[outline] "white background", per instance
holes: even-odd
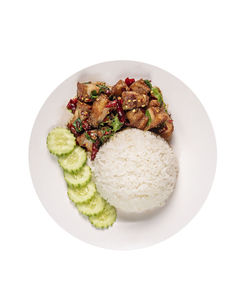
[[[0,217],[1,239],[0,252],[0,298],[172,298],[249,298],[250,254],[249,238],[250,216],[249,168],[250,54],[249,33],[250,23],[248,1],[213,0],[207,1],[145,1],[27,1],[1,1],[0,7],[1,53],[0,57],[1,107],[1,196]],[[167,70],[185,82],[195,93],[204,105],[214,126],[218,149],[218,161],[215,181],[207,201],[195,219],[180,232],[164,242],[145,249],[133,251],[114,251],[97,248],[79,241],[61,229],[49,216],[42,206],[32,186],[28,165],[28,144],[33,123],[42,104],[56,86],[73,73],[85,67],[99,62],[118,59],[136,60],[153,64]]]

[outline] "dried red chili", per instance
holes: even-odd
[[[115,101],[112,101],[104,107],[108,108],[116,108],[116,106],[117,100],[113,100]]]
[[[126,118],[125,113],[122,107],[122,99],[118,99],[116,103],[116,110],[118,114],[119,121],[123,123],[124,123]]]
[[[134,80],[136,79],[131,78],[131,79],[127,77],[125,80],[125,83],[129,86],[136,81]]]
[[[82,126],[85,131],[92,129],[91,128],[90,124],[87,122],[87,120],[83,121],[82,122]]]
[[[92,147],[91,158],[92,161],[95,159],[96,155],[99,150],[100,145],[100,141],[98,140],[97,140],[93,143]]]
[[[78,136],[78,134],[75,128],[72,124],[67,124],[68,129],[76,136]]]
[[[71,98],[67,105],[67,109],[71,110],[73,114],[75,112],[77,104],[78,99],[76,98],[72,99]]]

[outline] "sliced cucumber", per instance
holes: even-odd
[[[76,204],[76,206],[79,212],[85,215],[90,216],[96,215],[103,211],[105,204],[105,202],[103,198],[96,192],[94,196],[91,199],[91,200],[86,203],[85,202],[83,203]]]
[[[67,129],[66,128],[62,128],[56,127],[58,128],[55,128],[51,131],[50,132],[47,137],[47,146],[50,152],[55,155],[59,156],[63,155],[68,154],[73,151],[74,148],[76,144],[75,138],[73,134]]]
[[[92,199],[96,192],[96,188],[94,183],[92,182],[91,182],[87,184],[87,185],[80,188],[74,188],[68,187],[68,195],[71,201],[72,201],[77,204],[80,203],[85,203]]]
[[[101,228],[102,229],[107,228],[113,224],[115,222],[116,218],[116,211],[114,207],[110,205],[106,202],[104,207],[103,211],[98,214],[94,216],[90,216],[89,219],[92,225],[93,225],[97,228]]]
[[[60,157],[59,156],[58,161],[60,165],[63,169],[64,170],[71,173],[75,173],[80,170],[81,167],[85,164],[87,157],[85,150],[80,147],[81,146],[76,146],[72,152],[69,155]]]
[[[90,168],[86,165],[85,165],[76,173],[69,173],[65,171],[64,172],[64,177],[68,185],[73,188],[83,187],[84,186],[90,181],[91,177],[91,172]]]

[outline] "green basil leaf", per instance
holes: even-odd
[[[144,80],[144,83],[151,89],[152,89],[152,85],[150,81],[151,80]]]
[[[95,90],[91,91],[90,99],[91,98],[92,99],[96,99],[98,96],[98,94],[96,90]]]
[[[83,130],[82,123],[80,118],[78,118],[74,121],[73,125],[76,130],[78,133],[82,131]]]
[[[93,140],[87,132],[85,132],[85,136],[89,141],[94,142],[96,141],[94,140]]]
[[[111,125],[113,129],[113,132],[117,132],[123,125],[124,124],[120,122],[118,116],[116,115],[113,120],[112,119]]]
[[[147,126],[149,126],[152,121],[152,119],[149,111],[147,109],[145,114],[148,118]]]
[[[157,87],[153,87],[152,90],[153,94],[158,101],[162,106],[163,103],[163,99],[162,95],[160,91]]]

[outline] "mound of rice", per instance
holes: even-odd
[[[128,213],[139,213],[163,206],[173,191],[175,186],[178,172],[178,163],[173,151],[166,141],[150,132],[146,132],[136,129],[127,129],[118,133],[105,144],[100,149],[92,165],[94,180],[98,190],[105,199],[119,210]]]

